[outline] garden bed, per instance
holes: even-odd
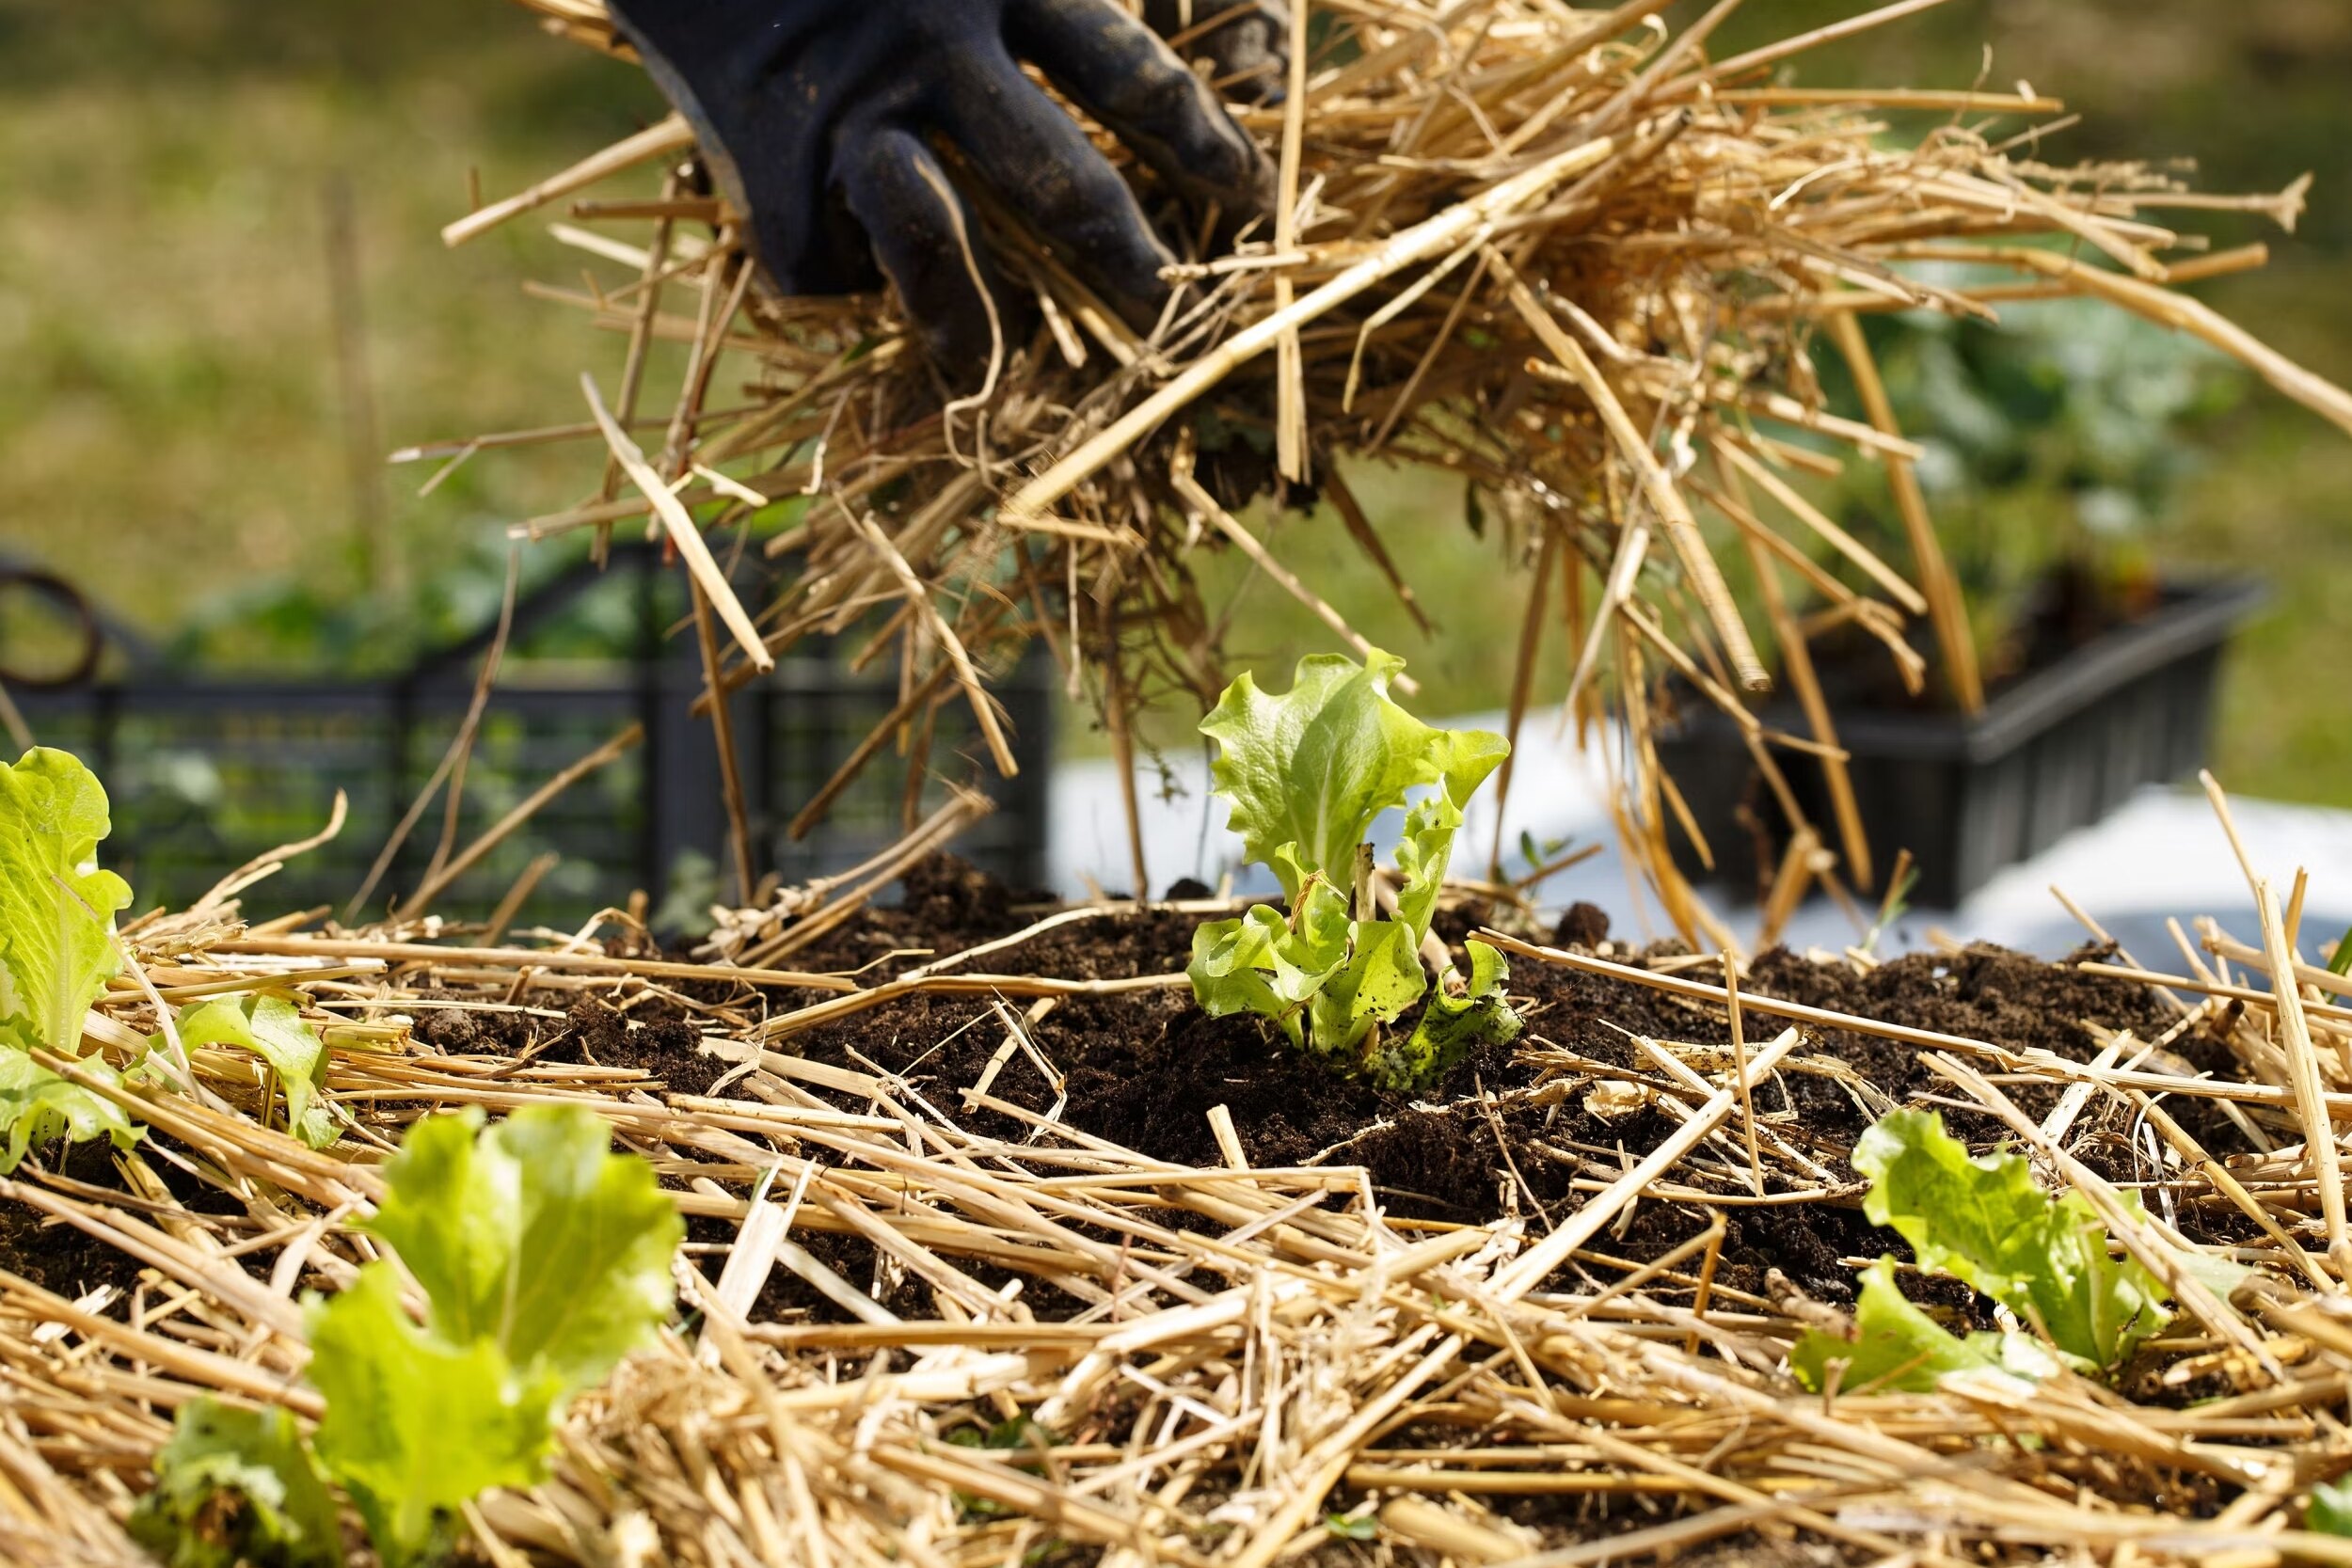
[[[1866,1561],[1908,1548],[1946,1560],[2030,1560],[2043,1544],[2134,1542],[2146,1561],[2221,1550],[2332,1466],[2312,1444],[2346,1386],[2332,1315],[2299,1291],[2281,1235],[2325,1252],[2259,992],[2173,1001],[2101,946],[2055,965],[1984,947],[1893,959],[1772,952],[1743,965],[1736,1052],[1717,958],[1613,942],[1589,908],[1544,932],[1458,903],[1439,929],[1521,935],[1509,989],[1527,1026],[1414,1098],[1334,1080],[1243,1018],[1205,1019],[1180,979],[1193,927],[1220,903],[1029,910],[950,861],[915,867],[904,909],[866,911],[771,970],[690,963],[618,938],[572,953],[407,946],[428,931],[253,935],[212,916],[133,927],[158,987],[291,985],[330,1023],[328,1092],[355,1124],[316,1153],[272,1131],[266,1083],[236,1051],[195,1053],[213,1109],[153,1086],[125,1093],[151,1130],[134,1159],[41,1153],[0,1191],[0,1340],[19,1414],[0,1449],[24,1501],[0,1510],[0,1544],[24,1552],[34,1525],[106,1544],[184,1398],[278,1399],[310,1415],[293,1290],[348,1288],[351,1204],[381,1199],[380,1159],[409,1122],[435,1110],[559,1101],[590,1108],[675,1192],[689,1223],[675,1326],[575,1406],[549,1481],[484,1497],[469,1514],[472,1551],[582,1560],[815,1560],[888,1549],[940,1562],[1415,1560],[1592,1561],[1612,1551],[1721,1561]],[[1975,1148],[2041,1128],[2078,1179],[2137,1191],[2180,1239],[2271,1267],[2211,1324],[2184,1316],[2113,1377],[1957,1382],[1933,1394],[1806,1395],[1788,1379],[1791,1338],[1850,1311],[1861,1264],[1910,1249],[1866,1218],[1851,1151],[1866,1128],[1900,1106],[1933,1106]],[[1904,1268],[1903,1291],[1955,1329],[1993,1326],[1991,1304],[1950,1277]],[[130,1038],[152,1011],[127,983],[100,1006]],[[1757,1065],[1747,1120],[1732,1094],[1740,1061]],[[2165,1090],[2161,1124],[2132,1095]],[[749,1223],[781,1202],[787,1231]]]

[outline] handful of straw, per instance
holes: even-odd
[[[937,705],[969,703],[1001,769],[1013,768],[985,675],[1039,638],[1101,709],[1132,784],[1132,710],[1175,692],[1208,705],[1227,679],[1194,565],[1201,549],[1238,548],[1360,652],[1366,641],[1232,510],[1264,451],[1286,481],[1313,484],[1417,617],[1410,571],[1374,532],[1335,458],[1435,465],[1465,475],[1509,522],[1507,544],[1535,574],[1511,726],[1523,718],[1538,625],[1561,614],[1575,650],[1570,709],[1621,721],[1619,816],[1629,853],[1688,940],[1724,944],[1665,852],[1670,821],[1697,837],[1649,739],[1674,690],[1723,707],[1741,727],[1764,777],[1825,874],[1869,886],[1872,863],[1806,640],[1849,623],[1881,642],[1915,691],[1929,677],[1905,628],[1927,618],[1951,699],[1964,710],[1983,701],[1963,606],[1858,325],[1862,313],[1920,309],[1990,320],[2008,302],[2085,294],[2207,340],[2349,432],[2352,402],[2172,286],[2264,262],[2263,246],[2214,254],[2160,220],[2169,208],[2240,207],[2293,226],[2303,194],[2216,198],[2141,167],[2054,168],[2028,158],[2056,101],[2019,92],[1812,89],[1783,85],[1779,69],[1816,46],[1925,10],[1939,0],[1908,0],[1725,59],[1708,53],[1729,0],[1677,34],[1656,0],[1581,12],[1539,0],[1320,0],[1300,9],[1294,91],[1283,107],[1240,112],[1281,167],[1279,220],[1222,256],[1187,255],[1177,302],[1148,336],[1131,330],[982,190],[985,241],[1047,324],[974,399],[943,394],[891,299],[773,298],[760,284],[738,218],[674,171],[660,200],[576,200],[557,234],[633,274],[589,294],[548,290],[628,342],[617,397],[588,424],[485,438],[446,450],[600,433],[616,455],[592,499],[518,530],[532,538],[656,516],[694,572],[710,687],[732,689],[806,636],[876,626],[859,657],[898,660],[903,700],[794,826],[801,832],[893,740],[920,755]],[[1909,560],[1890,562],[1811,504],[1796,482],[1854,461],[1884,465],[1904,522]],[[688,155],[692,135],[675,118],[447,230],[453,244],[643,162]],[[766,545],[782,582],[755,619],[741,607],[699,536],[803,495],[805,514]],[[1813,834],[1772,758],[1776,747],[1820,756],[1838,820]],[[685,390],[665,418],[640,408],[645,361],[658,341],[686,345]],[[1747,707],[1774,683],[1758,644],[1774,645],[1807,733],[1773,733]],[[574,38],[621,52],[596,0],[524,0]],[[1829,412],[1815,372],[1821,352],[1845,360],[1867,418]],[[1767,626],[1748,626],[1718,562],[1732,548],[1753,562]],[[748,398],[713,398],[722,360],[751,367]],[[1162,195],[1105,135],[1150,210]],[[632,424],[661,436],[651,461],[624,434]]]

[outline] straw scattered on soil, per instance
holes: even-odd
[[[1502,930],[1530,1029],[1415,1103],[1326,1081],[1240,1021],[1203,1021],[1167,971],[1204,906],[1015,911],[989,881],[933,857],[905,868],[906,905],[834,923],[789,972],[661,956],[617,912],[588,931],[474,948],[465,929],[246,927],[231,903],[140,920],[127,933],[139,965],[89,1015],[88,1047],[120,1063],[158,1026],[153,998],[287,993],[326,1031],[344,1137],[314,1152],[269,1128],[266,1069],[231,1048],[194,1053],[195,1097],[163,1085],[116,1092],[151,1132],[135,1155],[45,1152],[0,1186],[0,1552],[25,1562],[135,1560],[119,1527],[179,1403],[199,1392],[315,1415],[295,1292],[348,1281],[380,1160],[411,1118],[463,1105],[585,1104],[655,1164],[690,1218],[675,1329],[572,1411],[548,1483],[480,1499],[469,1525],[488,1560],[628,1563],[1503,1561],[2352,1561],[2352,1544],[2296,1528],[2308,1487],[2352,1465],[2341,1437],[2352,1376],[2336,1122],[2352,1112],[2352,983],[2292,955],[2291,910],[2261,883],[2262,932],[2203,931],[2163,969],[2099,943],[2059,967],[1980,948],[1903,958],[1768,954],[1738,974],[1742,1043],[1733,1041],[1720,959],[1611,946],[1587,911],[1538,942]],[[1840,1315],[1862,1260],[1900,1245],[1861,1220],[1851,1140],[1885,1110],[1937,1103],[1971,1142],[2020,1141],[2057,1184],[2146,1201],[2121,1234],[2203,1246],[2261,1270],[2230,1302],[2201,1298],[2114,1385],[1965,1376],[1930,1395],[1800,1393],[1784,1368],[1792,1337]],[[1969,1291],[1906,1271],[1906,1289],[1957,1324],[1988,1321]],[[829,904],[821,892],[745,928],[784,931]]]

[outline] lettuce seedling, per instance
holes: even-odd
[[[398,1275],[372,1265],[330,1303],[311,1303],[309,1328],[313,1358],[309,1376],[328,1402],[315,1439],[320,1459],[351,1496],[380,1555],[392,1568],[442,1555],[454,1512],[488,1487],[526,1487],[539,1480],[565,1389],[543,1369],[517,1370],[490,1339],[453,1342],[414,1323],[403,1307]]]
[[[583,1108],[529,1107],[485,1133],[479,1110],[419,1122],[384,1171],[389,1190],[367,1231],[390,1246],[426,1295],[427,1321],[420,1327],[406,1316],[390,1265],[373,1262],[337,1298],[305,1303],[313,1355],[308,1375],[327,1402],[316,1444],[325,1465],[351,1493],[388,1564],[408,1561],[429,1549],[444,1516],[488,1486],[528,1484],[539,1479],[563,1404],[649,1337],[671,1305],[670,1263],[684,1230],[675,1208],[642,1159],[611,1153],[609,1126]]]
[[[75,1144],[107,1137],[119,1150],[129,1151],[144,1132],[116,1102],[35,1063],[29,1054],[0,1046],[0,1177],[12,1172],[33,1147],[57,1140]],[[110,1084],[119,1084],[121,1075],[101,1059],[94,1057],[82,1060],[81,1069]]]
[[[2352,1537],[2352,1480],[2340,1480],[2335,1481],[2320,1483],[2312,1486],[2305,1518],[2305,1528],[2315,1532],[2341,1537]]]
[[[347,1560],[334,1498],[292,1417],[281,1409],[256,1409],[199,1398],[182,1406],[172,1437],[156,1457],[157,1484],[137,1504],[127,1524],[132,1536],[171,1568],[230,1568],[248,1563],[278,1568],[334,1568]]]
[[[288,1130],[311,1148],[326,1148],[340,1136],[334,1115],[320,1096],[328,1062],[326,1048],[317,1031],[301,1018],[297,1006],[282,997],[263,996],[247,1000],[221,999],[181,1010],[176,1024],[183,1045],[188,1050],[228,1044],[261,1055],[276,1072],[286,1104]]]
[[[1228,688],[1200,730],[1220,745],[1212,778],[1250,860],[1271,867],[1281,885],[1288,910],[1257,905],[1240,918],[1205,924],[1195,932],[1189,974],[1199,1005],[1213,1017],[1249,1012],[1274,1022],[1291,1041],[1335,1069],[1401,1091],[1434,1083],[1480,1038],[1509,1038],[1519,1026],[1501,994],[1508,969],[1491,945],[1469,942],[1472,972],[1466,982],[1449,965],[1411,1037],[1398,1043],[1381,1033],[1430,990],[1421,958],[1466,801],[1508,753],[1508,742],[1487,732],[1438,730],[1412,718],[1388,693],[1404,661],[1375,649],[1362,666],[1341,655],[1303,658],[1289,693],[1265,694],[1246,673]],[[1394,914],[1376,909],[1368,836],[1375,817],[1424,786],[1428,792],[1409,806],[1398,852]]]
[[[540,1481],[564,1405],[654,1334],[673,1300],[670,1264],[684,1232],[681,1218],[642,1158],[611,1152],[608,1125],[581,1107],[535,1106],[484,1132],[480,1110],[418,1122],[383,1170],[388,1193],[365,1230],[399,1257],[364,1265],[350,1288],[329,1300],[312,1292],[304,1303],[311,1356],[306,1374],[326,1404],[312,1449],[320,1471],[350,1494],[387,1568],[431,1560],[447,1548],[453,1512],[489,1486],[527,1486]],[[148,1512],[160,1522],[205,1520],[204,1490],[242,1492],[249,1516],[283,1535],[290,1522],[306,1544],[321,1531],[289,1513],[300,1482],[276,1427],[220,1425],[216,1411],[191,1405],[159,1465],[163,1498]],[[405,1307],[402,1270],[421,1288],[428,1309],[421,1324]],[[310,1560],[289,1549],[278,1560],[299,1566]]]
[[[1790,1369],[1802,1386],[1818,1392],[1829,1386],[1831,1362],[1845,1364],[1837,1385],[1845,1393],[1931,1392],[1947,1373],[1994,1369],[2037,1381],[2056,1370],[2058,1363],[2028,1335],[1982,1331],[1957,1337],[1902,1294],[1896,1282],[1894,1259],[1883,1257],[1864,1272],[1851,1339],[1809,1329],[1790,1351]]]
[[[13,1170],[32,1144],[57,1135],[79,1141],[106,1135],[127,1149],[140,1133],[116,1104],[36,1064],[28,1054],[36,1047],[78,1057],[87,1012],[119,965],[113,918],[132,898],[126,882],[96,864],[96,847],[110,832],[108,800],[96,777],[69,752],[38,747],[0,773],[0,1175]],[[112,1078],[106,1064],[91,1059],[88,1070]]]
[[[2026,1158],[2010,1151],[1975,1158],[1944,1130],[1940,1114],[1897,1111],[1867,1130],[1852,1154],[1852,1165],[1872,1182],[1863,1205],[1870,1222],[1894,1228],[1914,1248],[1920,1268],[1959,1278],[2042,1333],[2064,1363],[2093,1375],[2111,1371],[2169,1321],[2164,1283],[2134,1259],[2112,1256],[2106,1226],[2079,1192],[2052,1196],[2036,1186]],[[2036,1358],[2015,1335],[1973,1334],[1962,1341],[1901,1297],[1888,1259],[1865,1275],[1854,1340],[1808,1331],[1791,1352],[1791,1369],[1808,1387],[1822,1387],[1830,1360],[1848,1363],[1840,1385],[1925,1391],[1952,1370],[1991,1366],[2035,1377]],[[2246,1271],[2201,1254],[2182,1254],[2182,1262],[2224,1296]]]

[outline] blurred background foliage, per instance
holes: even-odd
[[[578,372],[613,372],[620,346],[566,309],[522,296],[524,278],[568,283],[581,261],[529,220],[452,253],[436,232],[478,189],[498,196],[658,118],[663,107],[640,74],[548,39],[502,0],[113,0],[102,7],[0,0],[0,469],[9,478],[0,550],[36,557],[77,578],[156,642],[211,665],[382,670],[473,629],[496,612],[511,522],[572,504],[596,470],[578,445],[479,456],[420,498],[430,465],[388,469],[358,458],[414,441],[576,420]],[[1933,452],[1924,473],[1991,644],[2048,564],[2090,554],[2119,570],[2233,568],[2267,574],[2277,597],[2232,663],[2219,770],[2235,790],[2352,805],[2352,742],[2325,673],[2350,658],[2352,441],[2166,334],[2077,306],[2014,307],[2000,333],[1908,318],[1871,324],[1895,393]],[[2205,188],[2270,192],[2312,170],[2312,213],[2296,237],[2233,214],[2185,214],[2218,245],[2268,240],[2274,265],[2197,292],[2318,372],[2352,382],[2352,7],[2340,0],[1956,0],[1935,11],[1803,59],[1804,83],[2032,84],[2084,115],[2042,149],[2047,159],[2195,158]],[[1411,658],[1435,712],[1498,706],[1508,687],[1517,615],[1495,605],[1500,520],[1466,530],[1459,488],[1441,476],[1371,470],[1356,483],[1445,635],[1424,639],[1337,528],[1277,518],[1278,546],[1368,635]],[[1232,662],[1284,665],[1329,638],[1272,584],[1219,560],[1213,589],[1236,594]],[[1854,13],[1863,0],[1755,0],[1726,27],[1728,49]],[[1829,499],[1855,519],[1884,519],[1866,475]],[[568,546],[539,546],[527,570],[550,571]],[[1524,597],[1529,573],[1502,576],[1505,599]]]

